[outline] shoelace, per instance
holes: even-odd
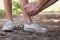
[[[6,25],[8,27],[12,25],[12,23],[11,22],[7,22]]]

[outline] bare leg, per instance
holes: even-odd
[[[4,0],[4,5],[6,13],[6,15],[7,19],[13,21],[12,16],[12,0]]]
[[[24,20],[26,24],[31,24],[32,23],[32,19],[31,18],[26,12],[24,9],[24,7],[28,2],[28,0],[20,0],[20,5],[22,9],[23,13]]]

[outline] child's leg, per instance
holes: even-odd
[[[26,24],[31,24],[32,22],[31,18],[24,9],[24,7],[28,2],[28,0],[20,0],[20,5],[22,9],[23,13],[24,20]]]
[[[4,6],[6,14],[7,19],[9,20],[13,20],[12,17],[12,0],[4,0]]]
[[[7,23],[5,23],[2,29],[4,31],[13,31],[14,27],[12,16],[12,0],[4,0],[4,4],[6,15],[7,19]]]

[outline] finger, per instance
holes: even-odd
[[[24,7],[25,12],[27,12],[27,6]]]
[[[24,6],[24,10],[25,10],[29,7],[26,6]]]
[[[30,9],[30,13],[33,13],[33,9]]]
[[[26,7],[24,7],[24,10],[26,10]]]
[[[24,7],[25,8],[27,8],[26,4]]]

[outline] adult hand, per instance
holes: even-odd
[[[39,13],[37,6],[36,8],[36,3],[27,3],[29,4],[25,5],[24,9],[25,9],[27,13],[31,16],[35,15]]]

